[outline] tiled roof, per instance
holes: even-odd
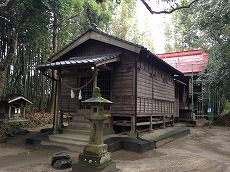
[[[117,53],[105,54],[99,55],[87,56],[73,57],[68,60],[60,61],[55,62],[38,66],[37,69],[41,70],[42,69],[54,68],[63,67],[68,67],[80,65],[85,64],[94,64],[96,65],[102,62],[106,62],[107,61],[113,59],[117,57],[122,53],[118,52]]]
[[[191,73],[197,74],[201,72],[205,71],[208,61],[208,54],[203,52],[202,50],[190,50],[192,51],[175,52],[162,54],[158,54],[157,56],[173,67],[185,74],[193,74]]]

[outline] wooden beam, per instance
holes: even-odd
[[[108,35],[103,35],[96,32],[92,32],[91,36],[89,37],[92,39],[106,43],[122,48],[133,52],[140,53],[141,49],[141,46],[133,44],[133,45],[129,43],[127,43],[124,41],[122,41],[118,39],[113,38],[112,36],[110,37],[106,36]]]
[[[114,62],[120,61],[120,57],[115,57],[117,58],[111,58],[113,59],[103,61],[96,64],[96,66],[106,65],[106,64]]]
[[[105,65],[101,65],[100,67],[99,65],[99,68],[104,69],[111,71],[113,71],[113,68],[109,67]]]

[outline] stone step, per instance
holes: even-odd
[[[154,131],[154,132],[149,134],[144,137],[139,138],[126,136],[114,135],[110,135],[104,136],[104,140],[105,144],[108,144],[108,150],[111,152],[117,151],[121,149],[122,149],[135,152],[142,153],[155,148],[155,149],[175,140],[190,134],[190,130],[189,128],[181,127],[183,128],[171,127],[173,128],[168,128],[168,130],[163,129]],[[65,133],[49,135],[49,139],[50,141],[67,145],[67,144],[82,147],[88,144],[89,138],[89,131],[76,131],[72,131],[72,129],[68,129],[63,132]]]
[[[84,123],[86,122],[74,122],[72,121],[68,123],[68,127],[73,129],[86,130],[90,130],[91,126],[92,125],[88,122]]]
[[[89,136],[90,134],[90,130],[80,130],[68,128],[64,128],[66,129],[63,129],[63,133],[76,134],[82,135],[86,135]]]
[[[190,129],[188,128],[177,128],[179,129],[175,129],[166,133],[162,135],[161,135],[155,139],[154,140],[150,140],[153,144],[153,148],[157,148],[162,146],[177,139],[178,139],[187,135],[190,134]]]
[[[61,133],[63,134],[55,134],[49,135],[49,140],[55,142],[68,144],[82,146],[86,146],[84,145],[88,144],[89,139],[89,135],[75,134],[65,133]]]

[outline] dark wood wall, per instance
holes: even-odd
[[[60,107],[60,111],[63,112],[73,112],[73,113],[77,111],[77,107],[78,91],[73,90],[76,95],[76,97],[75,98],[71,98],[71,88],[70,88],[66,85],[67,83],[70,87],[77,88],[78,86],[78,82],[77,84],[78,77],[72,73],[67,74],[67,72],[65,72],[65,74],[62,79],[61,92]]]
[[[112,80],[111,89],[113,105],[112,106],[112,114],[115,115],[134,115],[135,111],[134,94],[134,76],[135,58],[135,54],[128,51],[124,51],[122,54],[121,63],[116,67],[114,71],[112,71]]]
[[[143,59],[138,62],[137,83],[137,114],[140,115],[157,115],[155,116],[174,114],[175,108],[174,109],[175,104],[174,83],[174,77],[173,73],[171,73],[166,69],[150,59]]]
[[[68,53],[68,58],[66,55],[65,59],[72,57],[85,56],[101,54],[105,54],[109,53],[120,52],[122,53],[121,57],[121,61],[109,66],[114,69],[111,72],[111,94],[109,99],[113,102],[111,109],[111,113],[120,114],[127,114],[134,113],[134,104],[129,102],[133,102],[133,73],[134,61],[133,54],[130,52],[120,48],[104,43],[92,40],[89,40],[75,49]],[[87,68],[78,69],[74,68],[62,71],[62,80],[65,82],[62,82],[61,94],[60,109],[63,112],[84,113],[88,112],[84,110],[79,110],[79,104],[78,95],[79,91],[73,91],[77,94],[75,98],[71,98],[70,95],[71,90],[65,83],[74,88],[77,88],[81,86],[79,83],[79,77],[87,76],[89,81],[91,77],[92,79],[93,73],[88,66]],[[88,87],[92,86],[92,81],[88,86]]]

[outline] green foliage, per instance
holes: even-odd
[[[195,49],[206,49],[207,47],[206,43],[207,39],[207,35],[205,35],[203,30],[200,30],[196,23],[195,17],[196,19],[195,13],[199,13],[201,11],[197,10],[197,12],[194,6],[194,8],[180,10],[172,14],[172,23],[168,23],[167,22],[165,31],[166,41],[167,42],[165,48],[167,47],[166,52],[175,51],[179,51]]]
[[[222,95],[228,100],[230,99],[230,92],[229,88],[230,84],[230,67],[229,69],[230,62],[230,58],[229,60],[230,54],[229,50],[230,42],[230,41],[226,42],[222,42],[221,44],[216,44],[211,47],[208,52],[209,52],[209,56],[208,71],[202,75],[202,78],[205,79],[206,83],[206,85],[210,88],[217,88]]]
[[[94,14],[98,16],[100,13],[101,12],[99,4],[93,0],[88,0],[86,5],[87,5],[90,11]]]
[[[225,104],[224,108],[223,115],[230,115],[230,102],[227,101]]]
[[[114,16],[114,11],[119,7],[121,7],[121,3],[124,2],[128,4],[125,10],[125,16],[128,16],[128,20],[123,20],[123,23],[113,23],[116,25],[119,32],[123,30],[127,35],[134,32],[129,32],[133,25],[126,25],[124,31],[121,25],[132,22],[136,0],[126,0],[121,2],[106,0],[31,0],[23,1],[19,0],[9,1],[7,6],[1,9],[0,14],[0,64],[3,59],[7,58],[8,50],[10,46],[9,38],[14,34],[18,34],[18,46],[13,60],[10,66],[7,67],[6,76],[6,83],[1,80],[0,84],[4,84],[4,95],[11,93],[21,93],[33,102],[33,106],[31,108],[31,112],[35,109],[44,110],[50,101],[52,81],[51,80],[43,76],[41,72],[36,70],[35,67],[46,62],[53,52],[54,48],[54,38],[57,37],[57,51],[71,40],[90,28],[93,23],[97,24],[98,28],[105,31],[111,31],[111,22]]]
[[[16,132],[18,132],[23,128],[25,127],[25,122],[15,121],[9,122],[6,120],[2,120],[0,123],[0,138],[3,138],[9,135],[14,135],[18,133]]]
[[[230,14],[229,1],[225,0],[224,1],[218,0],[213,1],[198,1],[193,7],[189,9],[181,10],[174,14],[173,21],[173,30],[171,34],[169,30],[167,30],[167,35],[174,36],[172,44],[171,49],[170,49],[170,45],[166,45],[168,50],[172,50],[178,51],[192,49],[202,49],[208,52],[209,56],[208,71],[201,76],[206,82],[206,86],[212,89],[218,89],[222,95],[223,95],[228,99],[230,99],[230,93],[229,89],[230,85],[230,54],[229,50],[230,44]]]
[[[225,105],[225,108],[221,115],[220,116],[217,121],[217,125],[218,124],[222,126],[226,126],[230,127],[230,104],[228,101],[227,103],[227,108]]]
[[[82,11],[79,15],[79,17],[77,20],[78,27],[79,29],[77,34],[84,32],[89,29],[92,25],[92,24],[96,24],[101,30],[104,30],[109,27],[109,25],[112,19],[112,14],[114,10],[115,2],[106,0],[102,1],[88,0],[90,1],[85,1],[84,5],[84,9]]]
[[[136,20],[135,16],[136,0],[122,0],[120,4],[120,8],[117,8],[115,11],[113,20],[111,26],[110,25],[112,34],[120,38],[127,40],[134,40],[138,42],[137,37],[135,39],[134,37],[138,35],[135,35],[135,32],[137,32],[136,25],[135,27]]]
[[[26,117],[26,119],[29,121],[26,123],[26,127],[32,127],[45,126],[49,124],[52,124],[53,123],[52,119],[53,121],[53,115],[49,113],[41,112],[37,112],[30,114],[28,113]]]
[[[100,23],[98,26],[102,28],[110,22],[112,18],[112,10],[111,8],[112,2],[108,1],[104,1],[100,3],[93,0],[89,1],[83,0],[37,0],[22,1],[16,0],[14,1],[10,1],[8,5],[0,11],[0,41],[1,45],[0,50],[0,62],[7,57],[8,50],[10,46],[8,38],[15,32],[18,34],[18,43],[17,52],[13,61],[6,72],[6,83],[1,78],[1,84],[5,84],[4,96],[9,93],[13,93],[15,92],[20,93],[27,97],[34,102],[34,108],[45,109],[43,104],[48,104],[51,90],[51,80],[44,78],[40,72],[35,70],[35,66],[45,63],[49,56],[52,54],[54,48],[53,43],[54,34],[57,38],[57,48],[59,49],[82,32],[81,28],[88,30],[92,23]],[[55,24],[54,22],[55,17],[57,22]],[[54,33],[56,30],[56,36]]]
[[[42,112],[36,112],[38,113],[28,114],[27,115],[27,122],[21,121],[12,121],[4,120],[4,119],[0,121],[0,138],[4,138],[4,137],[13,135],[17,134],[20,130],[26,127],[32,127],[45,126],[52,123],[52,119],[53,119],[51,114]]]

